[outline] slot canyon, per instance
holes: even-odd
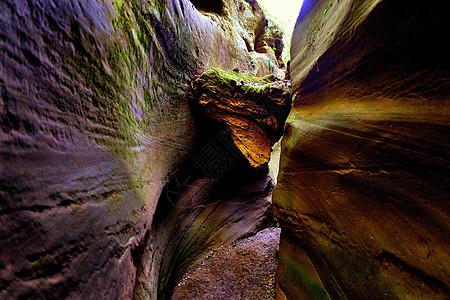
[[[450,299],[449,184],[450,120],[448,116],[450,88],[449,3],[399,0],[303,0],[292,35],[256,0],[0,0],[0,299],[283,299]]]

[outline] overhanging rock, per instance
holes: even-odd
[[[266,164],[270,158],[271,147],[279,140],[282,134],[285,122],[291,107],[290,81],[280,80],[272,74],[262,78],[235,71],[229,72],[218,69],[211,69],[203,74],[193,82],[193,87],[187,94],[190,101],[207,116],[216,121],[224,124],[226,131],[230,134],[233,145],[244,155],[252,167],[259,168]]]

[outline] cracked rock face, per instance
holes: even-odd
[[[193,84],[193,89],[189,91],[188,97],[193,103],[199,104],[208,117],[225,124],[225,130],[229,132],[234,145],[244,156],[252,167],[259,168],[267,164],[270,158],[271,148],[281,137],[285,122],[291,108],[290,82],[278,80],[275,76],[271,75],[261,78],[250,76],[246,74],[235,72],[227,72],[217,69],[213,69],[202,74]]]
[[[444,299],[448,298],[450,281],[448,188],[449,184],[449,121],[448,114],[450,87],[449,47],[441,39],[449,33],[449,5],[436,6],[420,1],[381,0],[377,1],[305,1],[294,31],[291,50],[291,72],[293,91],[297,93],[283,139],[280,173],[274,195],[275,212],[280,222],[282,230],[277,278],[277,299]]]
[[[51,1],[32,0],[26,1],[7,0],[0,2],[0,283],[0,298],[41,298],[122,299],[131,298],[135,292],[137,272],[142,262],[145,242],[155,237],[151,229],[161,192],[178,166],[195,148],[196,130],[184,93],[195,76],[213,67],[231,70],[235,68],[261,75],[279,72],[278,68],[268,68],[268,60],[277,61],[275,52],[259,53],[259,60],[253,60],[245,39],[253,36],[258,23],[264,36],[271,36],[263,12],[251,1],[215,1],[212,6],[204,1],[175,0]],[[155,271],[147,281],[145,298],[155,297],[160,274]],[[267,200],[255,210],[250,205],[246,208],[249,213],[255,212],[255,220],[261,220],[268,204]],[[152,267],[157,270],[164,256],[153,255]],[[242,230],[229,238],[237,238],[255,229],[241,226]],[[161,235],[157,239],[163,246],[170,237]],[[225,228],[214,240],[219,241],[228,232]],[[189,257],[181,256],[180,263],[189,262]],[[229,220],[224,212],[223,224]]]

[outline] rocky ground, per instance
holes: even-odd
[[[255,235],[235,242],[229,246],[225,246],[214,250],[204,259],[190,269],[184,276],[175,289],[171,300],[198,299],[274,299],[274,292],[275,272],[277,264],[276,259],[279,246],[280,232],[280,228],[268,228],[259,232]]]

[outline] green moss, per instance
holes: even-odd
[[[305,51],[307,51],[311,49],[315,46],[316,40],[321,34],[325,18],[327,18],[325,16],[328,12],[331,7],[332,7],[334,0],[330,0],[326,5],[324,8],[323,14],[317,13],[316,17],[314,18],[308,27],[307,32],[305,38]]]
[[[331,1],[330,1],[324,10],[323,15],[325,15],[333,4],[333,0]]]
[[[139,214],[134,208],[131,212],[131,215],[136,219],[138,219],[139,218]]]
[[[118,27],[119,21],[122,17],[123,13],[123,2],[120,0],[114,0],[112,3],[114,8],[117,12],[118,13],[118,17],[111,20],[111,22],[114,28]]]
[[[224,94],[228,92],[226,88],[234,86],[240,83],[242,90],[248,93],[250,92],[254,92],[258,93],[262,91],[270,84],[279,79],[275,75],[271,74],[264,77],[257,77],[250,75],[246,73],[242,73],[233,71],[226,71],[216,68],[212,68],[214,69],[209,70],[202,74],[202,77],[205,81],[205,85],[212,89],[221,89]]]
[[[225,83],[226,85],[230,85],[234,81],[235,83],[244,81],[245,82],[258,83],[267,84],[273,82],[275,76],[270,75],[263,77],[257,77],[250,75],[246,73],[242,73],[233,71],[227,71],[215,68],[209,70],[202,74],[202,78],[212,81],[217,81]]]
[[[116,214],[118,214],[120,209],[120,203],[122,196],[120,192],[119,193],[115,193],[111,195],[108,199],[104,199],[109,202],[108,212],[113,212]]]
[[[37,269],[42,268],[42,267],[44,264],[43,260],[41,259],[43,258],[38,258],[38,259],[32,262],[31,263],[32,268],[36,270]]]
[[[321,300],[330,298],[321,281],[315,276],[311,274],[298,265],[296,263],[285,257],[283,257],[284,269],[283,268],[284,273],[283,275],[286,281],[296,285],[294,286],[306,294],[308,295],[308,299]]]

